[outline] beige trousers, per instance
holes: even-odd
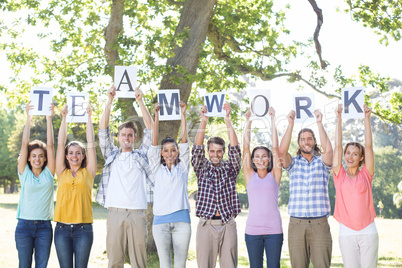
[[[108,265],[109,268],[120,268],[124,267],[124,263],[127,250],[130,258],[131,267],[140,268],[146,268],[146,240],[147,230],[144,210],[136,209],[109,208],[109,212],[107,222],[107,236],[106,240],[107,254],[109,260]]]
[[[345,268],[373,268],[377,267],[378,260],[378,256],[379,238],[377,233],[373,234],[350,235],[346,236],[339,236],[339,243],[342,255],[343,264]]]
[[[298,219],[291,217],[289,222],[288,237],[289,251],[292,268],[309,268],[310,259],[314,267],[325,268],[330,267],[332,251],[332,239],[328,222],[327,217],[312,220]]]
[[[233,218],[225,224],[220,220],[207,220],[200,218],[200,220],[197,228],[196,241],[196,251],[197,263],[199,268],[211,268],[216,267],[217,256],[219,255],[219,263],[221,268],[228,268],[237,267],[238,260],[237,233],[236,222]]]

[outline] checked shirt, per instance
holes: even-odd
[[[322,160],[322,157],[313,155],[313,159],[309,162],[301,154],[295,157],[292,157],[292,161],[288,168],[284,168],[289,172],[289,189],[290,191],[288,209],[289,215],[293,217],[299,217],[303,218],[310,217],[321,217],[330,214],[331,210],[328,192],[328,182],[331,166],[327,166]]]
[[[118,147],[114,146],[112,137],[110,136],[110,132],[109,127],[106,129],[99,129],[98,133],[99,137],[99,142],[102,154],[106,160],[103,168],[101,180],[97,193],[96,200],[100,205],[105,206],[106,196],[108,185],[110,180],[111,168],[111,164],[116,158],[121,151]],[[146,179],[146,186],[147,202],[153,203],[153,189],[152,191],[154,185],[153,178],[151,175],[151,171],[150,167],[148,163],[147,153],[149,148],[151,144],[152,130],[146,129],[145,128],[143,140],[141,145],[137,150],[132,149],[131,154],[131,160],[134,166],[139,166],[140,172],[144,172]]]
[[[205,156],[204,145],[194,145],[192,149],[192,157],[191,162],[197,177],[198,191],[196,205],[196,216],[206,219],[210,219],[215,215],[217,210],[218,210],[224,223],[228,222],[232,217],[236,217],[240,213],[241,209],[236,188],[237,177],[241,168],[241,153],[239,145],[235,146],[228,146],[228,161],[222,161],[220,166],[214,166]]]

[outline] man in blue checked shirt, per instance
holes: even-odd
[[[192,150],[192,157],[191,162],[197,177],[198,191],[196,205],[196,215],[200,220],[197,228],[196,243],[196,251],[197,263],[199,268],[212,268],[216,266],[217,257],[219,253],[219,259],[220,267],[231,268],[237,267],[238,258],[237,245],[237,231],[235,217],[239,214],[241,210],[236,187],[237,176],[241,168],[241,153],[237,137],[232,125],[230,118],[231,109],[230,105],[227,101],[224,106],[226,115],[224,119],[228,133],[229,142],[228,151],[228,160],[223,161],[223,157],[225,152],[225,141],[219,137],[213,137],[209,139],[207,144],[208,160],[205,156],[204,142],[205,130],[208,119],[206,115],[206,105],[201,109],[201,121]]]
[[[137,129],[134,123],[129,121],[124,123],[118,127],[118,135],[119,147],[114,146],[112,137],[110,134],[109,123],[113,100],[116,94],[116,89],[113,85],[107,92],[108,98],[99,126],[99,142],[102,154],[105,159],[105,163],[102,174],[102,177],[96,198],[97,202],[109,210],[107,221],[107,233],[106,242],[107,256],[109,260],[108,267],[124,267],[125,256],[127,251],[129,255],[132,267],[146,267],[146,240],[147,230],[145,216],[145,211],[147,208],[147,201],[152,202],[152,193],[153,181],[151,175],[151,171],[148,163],[147,154],[151,144],[153,121],[142,99],[143,93],[137,88],[135,91],[135,96],[141,110],[145,126],[143,141],[141,145],[138,149],[134,150],[134,142],[137,137]]]
[[[279,153],[283,167],[288,171],[290,180],[289,185],[290,194],[289,199],[288,210],[290,217],[288,236],[288,240],[291,265],[294,268],[305,268],[309,267],[310,259],[314,267],[330,267],[332,251],[332,239],[329,225],[327,219],[331,211],[330,203],[328,193],[328,183],[329,175],[332,165],[333,148],[322,124],[322,115],[317,109],[314,113],[318,127],[322,150],[318,147],[315,136],[312,130],[307,128],[302,129],[298,135],[298,142],[299,148],[296,157],[292,157],[288,152],[294,124],[295,112],[291,111],[287,117],[289,124],[280,144]]]

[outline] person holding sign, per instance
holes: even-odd
[[[374,156],[372,144],[372,134],[370,120],[371,111],[369,107],[364,104],[364,125],[365,147],[357,142],[350,142],[346,144],[342,151],[342,106],[341,103],[335,111],[337,121],[335,135],[335,145],[334,156],[333,177],[336,190],[336,197],[334,217],[340,224],[339,233],[339,243],[342,255],[343,263],[346,267],[377,267],[379,239],[374,219],[376,215],[373,202],[372,189],[372,183],[374,175]],[[342,154],[344,154],[345,162],[347,169],[346,171],[342,164]]]
[[[55,230],[55,245],[60,267],[65,268],[75,267],[87,267],[93,240],[93,230],[92,225],[93,221],[92,202],[92,190],[97,164],[94,139],[94,131],[91,118],[92,112],[90,107],[87,108],[88,120],[86,124],[87,148],[79,141],[71,141],[65,147],[67,134],[67,122],[66,117],[68,112],[66,104],[62,112],[62,120],[59,132],[56,159],[56,172],[58,179],[58,187],[54,221],[57,222]]]
[[[275,110],[271,106],[268,113],[271,117],[272,131],[272,151],[264,146],[255,147],[250,154],[250,136],[252,120],[250,120],[251,114],[250,109],[245,113],[246,123],[243,139],[243,171],[247,189],[249,204],[249,212],[246,225],[245,238],[251,268],[263,268],[263,256],[265,247],[267,267],[271,268],[280,266],[281,251],[283,242],[283,236],[281,216],[278,207],[278,196],[282,174],[282,169],[278,153],[278,138],[275,123]]]
[[[299,132],[297,141],[299,146],[296,157],[291,157],[288,151],[290,144],[295,117],[295,111],[291,111],[288,116],[288,120],[289,124],[280,144],[279,155],[283,166],[289,173],[289,192],[290,190],[288,209],[290,216],[288,239],[291,266],[296,268],[301,267],[305,268],[309,267],[310,259],[314,267],[330,267],[332,251],[332,239],[327,218],[331,211],[330,203],[328,193],[328,183],[329,175],[332,165],[333,150],[322,123],[322,115],[317,109],[314,113],[316,120],[321,142],[322,152],[318,146],[314,133],[311,129],[305,128]]]
[[[226,268],[237,267],[238,258],[237,241],[237,231],[235,217],[240,213],[241,209],[236,188],[237,177],[241,168],[241,153],[237,137],[231,122],[230,117],[231,109],[230,105],[227,101],[222,108],[227,112],[224,118],[228,133],[229,141],[228,161],[222,161],[225,151],[225,141],[219,137],[213,137],[208,140],[207,145],[209,160],[205,157],[204,143],[205,131],[208,119],[206,115],[207,111],[207,107],[203,106],[201,113],[201,121],[192,150],[192,157],[191,161],[197,178],[198,189],[196,205],[196,215],[200,220],[197,228],[196,247],[196,252],[198,267],[215,267],[218,254],[220,266]]]
[[[108,267],[123,267],[127,250],[133,267],[146,267],[146,242],[147,230],[145,216],[145,211],[147,208],[147,202],[153,202],[152,187],[154,186],[147,157],[148,150],[151,145],[151,140],[153,121],[143,101],[143,94],[138,87],[135,91],[135,96],[141,110],[146,128],[142,144],[138,150],[133,149],[135,139],[136,141],[137,129],[134,123],[129,121],[124,123],[118,127],[118,135],[119,147],[114,146],[113,139],[110,134],[109,125],[109,121],[113,100],[116,95],[116,89],[113,85],[107,92],[108,98],[105,109],[100,122],[99,129],[99,142],[102,154],[106,161],[103,169],[101,181],[98,190],[96,201],[109,210],[107,222],[107,235],[106,239],[107,255],[109,260]]]
[[[185,114],[186,110],[186,104],[180,101],[181,125],[181,142],[179,146],[175,140],[169,137],[164,138],[159,149],[158,142],[159,112],[160,107],[158,102],[155,107],[155,120],[152,138],[152,145],[148,152],[149,163],[155,179],[154,194],[154,203],[153,210],[154,216],[153,227],[153,235],[157,249],[161,268],[172,267],[171,252],[172,244],[174,253],[174,267],[181,268],[186,267],[186,263],[191,234],[190,209],[187,187],[188,183],[189,161],[189,146]]]
[[[19,267],[31,267],[32,263],[32,256],[34,253],[36,267],[47,267],[53,236],[51,221],[53,214],[53,178],[55,170],[55,157],[54,153],[52,117],[54,113],[54,107],[52,103],[50,109],[52,115],[46,116],[47,126],[47,144],[37,140],[29,142],[30,130],[30,125],[32,117],[29,113],[34,108],[30,101],[26,107],[27,119],[23,134],[20,155],[18,159],[18,176],[21,183],[21,190],[17,213],[18,222],[15,232],[15,238],[19,261]]]

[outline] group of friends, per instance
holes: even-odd
[[[331,267],[332,241],[328,220],[331,210],[328,192],[329,175],[332,168],[336,191],[335,218],[340,224],[339,240],[344,267],[376,267],[378,256],[378,235],[374,220],[375,216],[371,187],[374,174],[374,159],[370,120],[371,110],[364,105],[365,147],[355,141],[342,146],[342,104],[335,111],[336,117],[335,144],[333,148],[322,123],[322,114],[317,110],[315,115],[321,144],[319,148],[313,130],[305,128],[299,132],[297,142],[299,147],[296,156],[292,157],[289,152],[295,116],[294,111],[289,112],[287,129],[279,145],[275,121],[275,109],[269,108],[272,130],[272,149],[262,146],[250,149],[252,119],[250,110],[245,113],[246,122],[243,138],[243,158],[236,133],[232,125],[230,105],[227,101],[224,105],[228,141],[227,160],[223,160],[226,150],[225,141],[220,137],[211,137],[204,148],[205,132],[208,120],[206,106],[202,107],[200,124],[191,151],[191,163],[197,178],[196,215],[199,219],[196,234],[196,254],[198,267],[215,267],[218,255],[221,268],[238,267],[238,258],[236,216],[242,211],[235,184],[242,166],[249,200],[249,212],[246,225],[245,238],[251,267],[263,267],[264,250],[268,267],[280,267],[283,238],[282,222],[278,206],[278,196],[283,168],[289,172],[289,211],[290,217],[288,239],[291,266],[307,268],[311,260],[314,267]],[[146,267],[146,243],[147,229],[145,211],[149,203],[153,203],[154,218],[152,229],[161,267],[172,267],[172,248],[174,267],[185,267],[191,235],[190,206],[187,189],[190,166],[190,146],[187,135],[186,104],[180,101],[181,127],[180,144],[168,136],[158,145],[159,104],[155,105],[153,120],[144,103],[142,92],[136,88],[136,99],[142,112],[145,128],[141,145],[137,150],[133,147],[138,134],[137,128],[133,122],[126,122],[118,127],[119,146],[114,145],[109,126],[113,102],[117,89],[113,86],[107,92],[108,98],[99,125],[99,145],[105,161],[96,201],[108,210],[106,246],[109,267],[123,267],[127,251],[132,267]],[[93,240],[93,218],[91,193],[97,166],[91,108],[87,107],[86,148],[81,142],[72,141],[67,144],[67,105],[63,109],[56,156],[54,152],[52,118],[54,107],[50,107],[52,115],[47,116],[47,144],[37,140],[29,142],[31,117],[28,112],[34,107],[29,103],[26,109],[27,117],[18,164],[18,173],[21,184],[21,194],[17,212],[18,222],[15,233],[20,267],[31,267],[34,255],[36,267],[47,267],[53,236],[51,220],[55,220],[54,241],[60,268],[87,267]],[[58,181],[56,204],[53,209],[53,178],[56,173]],[[347,169],[342,164],[343,155]]]

